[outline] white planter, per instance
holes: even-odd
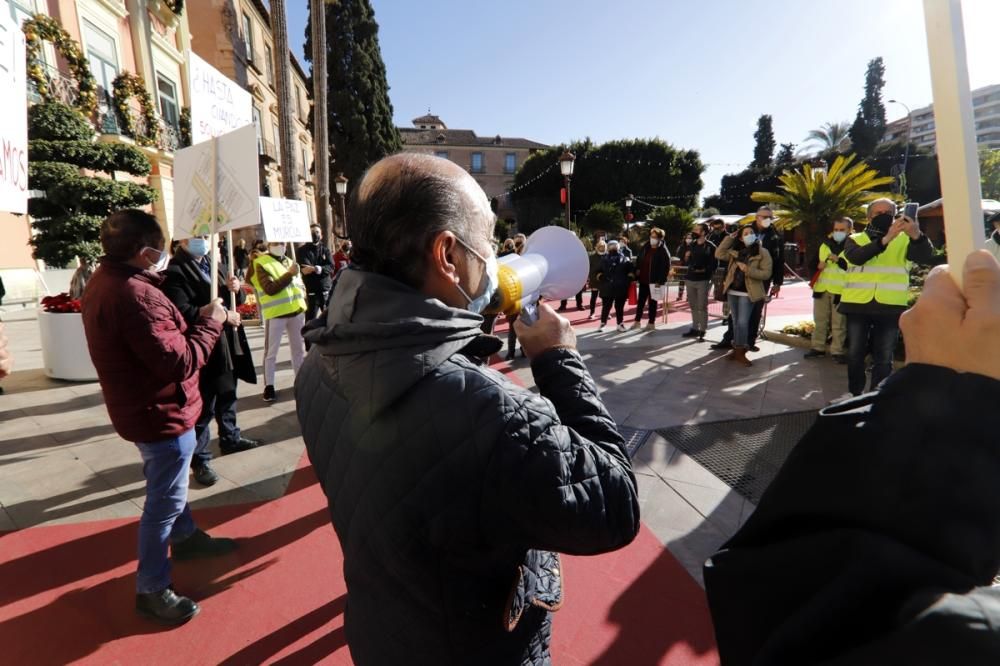
[[[54,313],[39,311],[38,316],[42,355],[46,375],[51,378],[75,381],[94,381],[98,379],[96,370],[91,361],[84,331],[81,313]]]

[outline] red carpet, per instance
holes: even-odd
[[[345,590],[340,549],[327,516],[324,497],[304,459],[285,496],[275,501],[195,511],[201,527],[241,540],[241,549],[229,557],[177,564],[174,569],[175,586],[201,603],[201,614],[185,626],[167,630],[137,618],[133,611],[137,520],[110,520],[21,530],[0,535],[0,638],[4,664],[82,664],[351,664],[342,628]],[[565,557],[566,605],[556,614],[553,653],[555,664],[704,665],[719,663],[703,591],[645,527],[634,544],[622,551],[592,558]]]

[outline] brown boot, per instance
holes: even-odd
[[[746,356],[748,349],[747,347],[734,347],[731,355],[733,360],[741,364],[746,367],[751,367],[753,364]]]

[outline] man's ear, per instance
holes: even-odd
[[[455,235],[449,231],[442,231],[432,240],[431,257],[428,267],[429,274],[439,279],[457,284],[461,281],[458,274],[458,259],[460,246]]]

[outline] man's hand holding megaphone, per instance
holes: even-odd
[[[527,357],[533,359],[552,349],[576,349],[576,335],[569,320],[561,316],[550,306],[543,302],[537,306],[538,319],[530,325],[524,323],[519,319],[513,324],[519,342]]]

